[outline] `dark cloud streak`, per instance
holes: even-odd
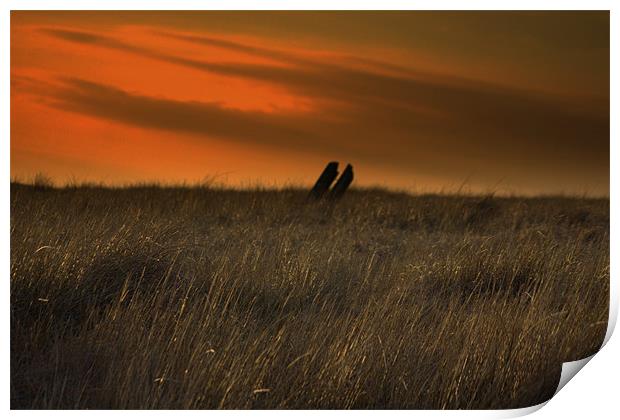
[[[297,129],[299,122],[297,117],[288,115],[276,115],[259,112],[248,112],[225,108],[216,103],[187,102],[136,95],[114,87],[74,78],[64,79],[63,86],[55,89],[52,95],[56,107],[64,110],[98,117],[147,128],[189,133],[245,141],[251,138],[258,139],[264,143],[273,143],[284,146],[283,142],[302,143],[317,140],[308,133]]]

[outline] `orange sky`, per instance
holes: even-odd
[[[11,12],[11,175],[23,181],[42,171],[61,183],[71,179],[120,183],[141,181],[194,182],[210,176],[231,185],[311,183],[329,160],[354,163],[357,185],[377,185],[421,191],[454,190],[465,181],[470,190],[515,193],[581,193],[609,195],[609,17],[607,12],[543,13],[481,12]]]

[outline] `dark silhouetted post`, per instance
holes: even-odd
[[[331,191],[330,198],[338,198],[342,197],[352,182],[354,177],[353,172],[352,165],[348,164],[346,168],[336,183]]]
[[[319,198],[325,194],[329,189],[338,174],[338,162],[329,162],[322,173],[319,177],[314,186],[310,192],[310,197],[315,198]]]

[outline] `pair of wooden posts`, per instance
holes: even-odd
[[[353,169],[351,164],[347,164],[346,168],[340,177],[336,182],[330,192],[330,187],[338,175],[338,162],[329,162],[322,173],[319,177],[314,186],[310,192],[310,197],[316,199],[324,197],[334,199],[342,197],[353,180]]]

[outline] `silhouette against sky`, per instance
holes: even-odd
[[[168,183],[200,181],[206,175],[233,186],[300,184],[311,185],[328,161],[352,162],[356,168],[356,185],[376,185],[416,191],[455,190],[464,183],[467,189],[521,194],[556,193],[609,195],[609,14],[605,12],[11,12],[11,176],[25,180],[42,171],[61,183],[71,179],[119,184],[156,180]]]

